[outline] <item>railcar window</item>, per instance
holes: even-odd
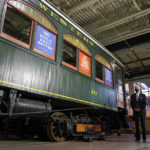
[[[74,67],[77,67],[76,57],[78,56],[76,56],[77,48],[73,46],[65,41],[64,40],[63,49],[63,61],[68,64]]]
[[[103,65],[96,61],[96,78],[97,78],[103,81]]]
[[[103,83],[108,86],[113,87],[113,81],[112,72],[113,74],[112,69],[112,67],[110,63],[103,57],[99,55],[96,55],[95,58],[96,62],[95,60],[95,70],[96,68],[95,75],[95,80],[99,81],[99,82]]]
[[[81,40],[74,36],[70,34],[64,34],[64,38],[63,53],[63,60],[62,64],[77,71],[78,71],[83,74],[89,77],[91,77],[91,53],[89,49]]]
[[[9,7],[7,9],[4,23],[3,32],[12,37],[27,44],[31,43],[30,42],[30,34],[31,30],[32,20],[28,19],[28,18],[21,14],[17,11]]]
[[[86,54],[82,51],[80,49],[79,58],[79,71],[84,74],[90,77],[91,75],[91,57]]]
[[[18,9],[22,12],[26,14],[32,18],[36,21],[43,25],[43,26],[47,26],[45,27],[51,30],[51,31],[57,34],[57,30],[53,24],[53,23],[48,20],[46,16],[45,16],[41,13],[28,5],[26,5],[23,1],[15,0],[9,0],[9,4],[10,4],[14,7]]]
[[[105,67],[104,68],[105,80],[105,84],[109,86],[112,86],[113,85],[112,78],[112,71]]]
[[[54,60],[55,59],[55,55],[56,39],[56,35],[50,32],[50,31],[39,25],[37,25],[36,32],[35,40],[34,51],[40,54],[45,56],[46,57],[50,58]]]

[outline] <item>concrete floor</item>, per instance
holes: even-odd
[[[8,141],[1,140],[0,143],[0,150],[150,150],[150,135],[147,136],[147,143],[143,143],[143,142],[138,143],[134,142],[134,138],[133,135],[122,135],[120,136],[114,135],[107,137],[105,141],[101,141],[93,140],[92,142],[74,141],[61,142],[59,143],[45,142],[38,140],[6,140]]]

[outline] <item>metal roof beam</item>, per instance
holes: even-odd
[[[126,79],[126,83],[133,82],[131,81],[141,82],[150,83],[150,76],[148,75],[144,76],[146,75],[142,76],[141,76],[130,79]]]
[[[102,7],[108,4],[109,3],[115,1],[113,0],[107,0],[100,2],[97,0],[87,0],[83,2],[82,2],[75,6],[70,8],[71,9],[66,10],[65,14],[66,12],[66,14],[70,15],[76,11],[80,10],[80,9],[84,8],[93,4],[97,1],[100,3],[95,7]]]
[[[150,60],[150,57],[146,57],[148,58],[144,58],[136,60],[135,62],[143,61]],[[133,61],[129,61],[129,62],[124,63],[124,65],[128,65],[134,63]]]
[[[135,7],[138,11],[141,11],[141,9],[136,1],[137,0],[132,0],[133,3]]]
[[[98,0],[88,0],[84,1],[75,6],[70,8],[71,9],[67,9],[65,13],[69,15],[73,13],[74,12],[86,7],[91,5],[97,1]]]
[[[131,73],[130,71],[130,76],[135,77],[141,76],[144,75],[149,75],[150,73],[150,66],[146,66],[145,69],[145,71],[142,70],[142,68],[138,68],[140,67],[132,69]]]
[[[96,35],[97,33],[105,31],[111,29],[115,27],[126,23],[133,20],[134,19],[136,19],[147,15],[150,14],[150,8],[147,9],[142,11],[129,16],[124,18],[111,23],[98,28],[97,28],[91,32],[92,34]]]
[[[139,41],[138,44],[131,46],[130,44],[128,47],[124,47],[126,48],[119,46],[121,47],[117,49],[115,48],[111,48],[110,51],[114,53],[115,52],[119,51],[119,55],[120,53],[121,55],[125,53],[129,50],[129,47],[136,51],[136,53],[148,53],[146,52],[150,53],[150,42],[148,41],[144,42],[141,43]],[[124,40],[123,42],[125,42]]]
[[[123,35],[121,32],[119,36],[117,35],[115,35],[111,37],[101,40],[100,42],[105,46],[115,43],[126,40],[130,38],[132,38],[140,35],[145,34],[150,32],[150,28],[147,28],[136,32],[130,33],[126,35]]]
[[[129,68],[124,62],[119,56],[117,53],[114,54],[119,61],[120,59],[120,63],[121,61],[124,65],[125,64],[125,72],[128,76],[129,75],[129,71],[130,69]]]
[[[133,64],[134,62],[139,69],[140,67],[139,63],[135,60],[132,58],[134,57],[132,57],[128,54],[126,54],[132,62]]]
[[[144,71],[144,67],[145,67],[143,63],[138,56],[134,50],[132,50],[133,56],[134,54],[136,58],[141,65]],[[137,63],[137,61],[134,62]]]

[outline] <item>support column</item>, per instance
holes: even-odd
[[[130,100],[132,99],[130,99],[132,94],[134,93],[134,83],[135,82],[131,81],[127,84],[129,84],[129,93],[128,106],[128,114],[130,115],[134,114],[133,113],[132,109],[130,105]]]
[[[132,82],[129,82],[129,95],[131,96],[134,92],[134,82],[130,81]]]

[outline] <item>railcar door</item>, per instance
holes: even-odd
[[[125,107],[124,95],[123,84],[124,83],[123,80],[123,74],[122,69],[118,66],[116,66],[115,71],[115,78],[116,88],[117,98],[117,102],[118,108],[120,108],[124,109]]]

